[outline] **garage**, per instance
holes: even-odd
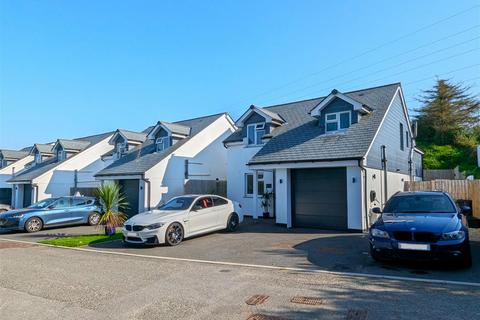
[[[346,168],[341,168],[333,168],[297,169],[291,171],[292,179],[292,200],[293,226],[298,227],[319,228],[324,229],[347,230],[347,197],[346,174]]]
[[[12,193],[12,188],[0,188],[0,204],[2,204],[11,205]]]
[[[23,187],[23,208],[25,208],[31,205],[32,203],[32,199],[33,189],[31,184],[24,184]]]

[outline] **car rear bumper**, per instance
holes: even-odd
[[[370,245],[371,249],[378,258],[389,260],[423,261],[433,261],[440,260],[444,261],[455,260],[460,260],[469,255],[469,243],[467,238],[459,241],[443,241],[435,243],[428,243],[430,249],[426,251],[420,250],[413,250],[399,249],[398,241],[394,240],[379,240],[375,238],[370,238]]]

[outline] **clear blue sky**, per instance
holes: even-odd
[[[343,91],[402,81],[409,109],[417,106],[414,99],[420,91],[432,85],[436,74],[472,85],[472,93],[480,93],[480,9],[478,1],[176,1],[20,1],[0,0],[0,148],[19,148],[38,142],[46,142],[61,138],[73,138],[122,128],[140,131],[158,120],[173,121],[226,111],[236,120],[250,103],[262,106],[325,95],[334,88]]]

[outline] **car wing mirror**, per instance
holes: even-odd
[[[473,212],[472,211],[471,207],[467,206],[462,206],[460,209],[460,213],[464,215],[469,215]]]
[[[376,214],[381,214],[382,212],[381,208],[377,207],[373,207],[375,208],[372,208],[372,212]]]

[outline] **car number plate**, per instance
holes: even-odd
[[[138,233],[134,232],[128,232],[127,235],[129,237],[137,237],[140,235]]]
[[[426,251],[430,251],[430,245],[428,244],[420,244],[402,243],[398,243],[398,248],[400,249],[411,250]]]

